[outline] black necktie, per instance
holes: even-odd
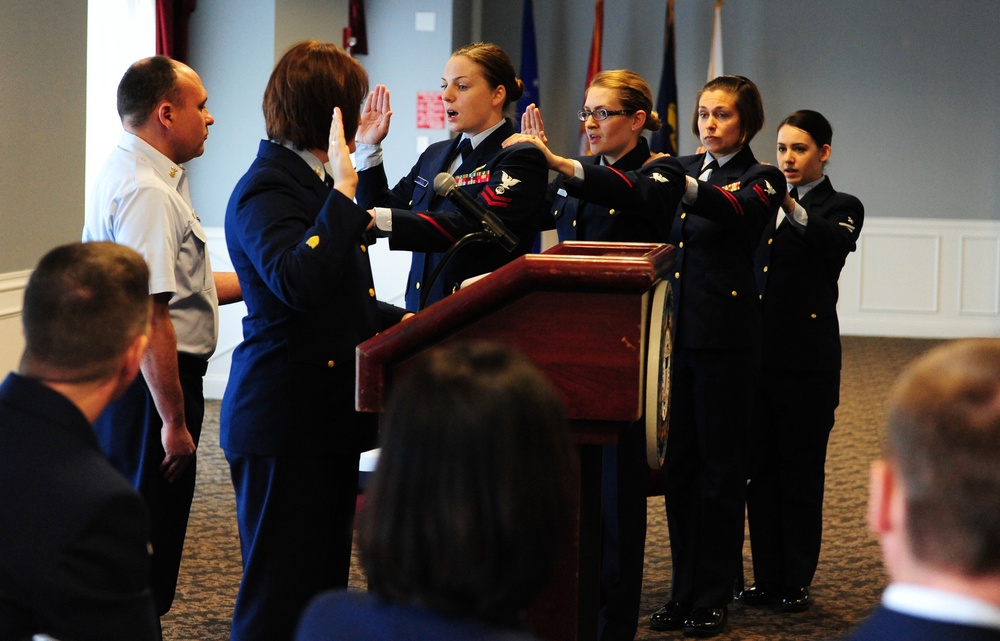
[[[699,175],[699,180],[708,181],[711,177],[715,170],[719,169],[719,165],[717,161],[713,159],[708,165],[704,167]]]
[[[331,175],[327,173],[324,179],[324,181],[328,188],[332,189],[334,186],[334,181]]]
[[[794,201],[798,202],[798,194],[797,187],[793,187],[790,191],[789,194]]]
[[[448,166],[450,167],[458,158],[458,166],[468,157],[472,150],[471,139],[463,137],[455,152],[452,156]]]

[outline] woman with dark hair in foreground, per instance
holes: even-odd
[[[296,638],[300,641],[402,639],[533,640],[523,614],[548,580],[570,532],[575,459],[561,402],[552,385],[527,359],[499,345],[476,343],[433,351],[406,373],[394,390],[383,417],[380,459],[359,518],[359,548],[371,592],[328,592],[314,601],[305,613]]]

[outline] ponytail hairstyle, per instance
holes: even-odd
[[[510,104],[518,101],[524,93],[524,85],[522,80],[516,77],[516,73],[509,57],[499,46],[491,43],[477,42],[462,47],[455,51],[451,56],[463,56],[477,64],[481,69],[485,78],[492,88],[504,86],[506,93],[503,108],[506,109]]]

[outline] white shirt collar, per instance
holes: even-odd
[[[468,136],[463,134],[463,136],[471,141],[472,148],[474,149],[484,140],[496,130],[504,123],[504,119],[502,117],[501,120],[494,125],[483,131],[473,136]]]
[[[289,141],[278,141],[272,140],[272,141],[285,147],[294,152],[302,158],[316,174],[320,179],[325,181],[327,173],[324,163],[311,152],[306,150],[299,149]]]
[[[181,165],[174,162],[150,144],[135,134],[125,131],[120,140],[119,147],[136,154],[140,154],[148,159],[149,163],[157,174],[169,185],[180,192],[186,169]]]
[[[731,154],[717,158],[713,157],[711,153],[707,152],[705,153],[705,157],[703,161],[702,170],[704,170],[707,165],[711,163],[713,159],[717,162],[720,168],[723,166],[743,149],[741,148]]]
[[[798,198],[800,200],[811,190],[824,180],[825,175],[816,180],[802,185],[795,186],[788,183],[787,188],[789,192],[793,188],[797,188]]]
[[[984,627],[1000,630],[1000,607],[971,597],[915,584],[892,584],[883,592],[882,605],[891,610],[921,618],[951,623]]]

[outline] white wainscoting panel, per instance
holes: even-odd
[[[246,313],[245,303],[239,302],[219,307],[219,338],[216,350],[210,359],[204,382],[204,390],[206,398],[221,399],[227,384],[233,349],[242,341],[242,320]],[[222,272],[233,270],[225,239],[224,229],[220,227],[205,227],[210,259],[213,271]]]
[[[959,304],[959,310],[961,314],[995,316],[1000,312],[1000,239],[997,235],[987,236],[967,234],[960,237],[961,285]]]
[[[938,290],[925,284],[940,282],[940,238],[937,234],[896,233],[881,231],[871,231],[864,229],[858,251],[862,272],[860,307],[861,311],[876,312],[930,313],[938,312]],[[914,261],[913,256],[922,258]]]
[[[19,271],[0,275],[0,381],[4,378],[7,372],[14,370],[18,367],[24,344],[21,322],[24,289],[31,271]]]
[[[940,219],[929,220],[873,217],[866,219],[857,251],[849,256],[840,280],[841,296],[838,308],[842,333],[858,335],[942,338],[981,336],[1000,336],[1000,222]]]

